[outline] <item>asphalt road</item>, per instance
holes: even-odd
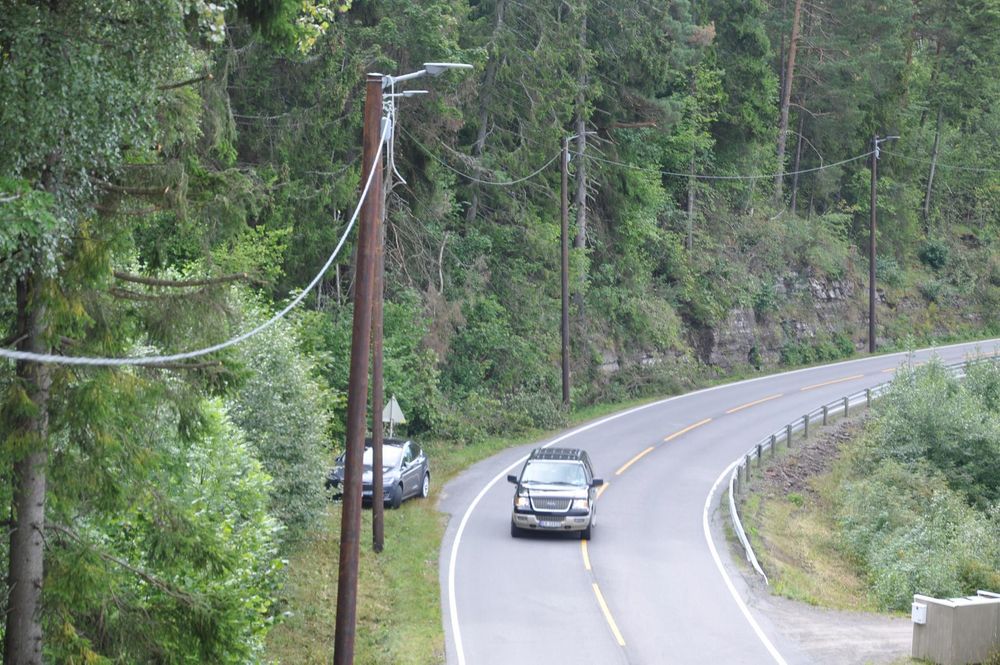
[[[720,480],[728,467],[760,439],[820,405],[889,380],[906,353],[862,359],[740,382],[674,397],[596,421],[547,440],[508,450],[472,467],[442,489],[439,508],[451,516],[439,557],[447,662],[452,665],[664,664],[739,663],[793,665],[810,662],[802,645],[754,608],[722,535],[719,516]],[[513,489],[505,475],[516,472],[531,448],[544,445],[586,448],[592,459],[596,475],[607,481],[597,506],[598,521],[589,543],[562,533],[511,539],[509,528]],[[915,352],[914,363],[936,355],[948,364],[975,352],[994,353],[1000,339]]]

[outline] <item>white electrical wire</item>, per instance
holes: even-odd
[[[354,225],[371,185],[376,169],[372,168],[369,173],[358,203],[342,236],[332,253],[324,265],[308,285],[283,309],[267,321],[253,329],[236,337],[212,346],[188,352],[169,355],[115,358],[101,357],[82,357],[53,354],[42,354],[4,349],[0,349],[0,356],[14,360],[71,365],[98,366],[115,366],[161,364],[203,356],[229,347],[242,342],[270,327],[300,303],[317,284],[330,267],[342,248]],[[377,164],[385,142],[388,125],[383,129],[373,164]]]
[[[870,151],[847,159],[817,167],[796,171],[791,171],[779,173],[750,175],[718,175],[696,174],[666,171],[638,166],[597,157],[586,153],[585,158],[595,161],[626,168],[669,176],[707,180],[744,180],[771,179],[781,176],[788,176],[809,173],[824,170],[862,159],[871,155],[873,151]]]

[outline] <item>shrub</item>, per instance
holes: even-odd
[[[948,261],[949,251],[948,247],[943,240],[937,239],[927,239],[921,245],[918,251],[918,259],[925,265],[935,270],[940,270],[945,267]]]
[[[990,577],[982,571],[995,571],[1000,563],[1000,546],[996,537],[996,522],[967,505],[960,494],[949,489],[943,478],[928,468],[915,467],[910,469],[889,461],[869,477],[845,484],[838,517],[849,551],[860,561],[870,580],[872,592],[881,606],[887,609],[902,610],[908,607],[914,593],[941,596],[955,596],[974,592],[976,584]]]
[[[330,415],[327,406],[330,402],[328,392],[314,377],[308,357],[301,353],[291,324],[283,320],[237,347],[236,354],[245,367],[243,383],[227,402],[232,421],[245,433],[247,443],[273,480],[270,492],[271,511],[284,527],[282,536],[285,543],[295,541],[313,525],[325,505],[323,483],[331,447],[326,435]],[[256,323],[264,319],[265,314],[247,305],[249,322]]]

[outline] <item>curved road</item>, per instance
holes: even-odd
[[[450,665],[556,665],[564,663],[653,665],[663,663],[742,663],[790,665],[808,662],[793,641],[747,606],[743,586],[726,571],[732,566],[718,522],[721,477],[730,465],[760,439],[821,404],[887,381],[907,354],[891,354],[796,371],[715,387],[652,403],[590,423],[549,440],[508,450],[470,468],[443,489],[439,508],[451,515],[439,558],[447,659]],[[542,445],[586,448],[590,453],[597,476],[605,479],[592,540],[587,543],[564,533],[512,539],[509,530],[513,486],[506,482],[506,475],[517,471],[531,448]],[[993,353],[1000,339],[918,351],[913,358],[919,363],[935,355],[949,364],[977,352]]]

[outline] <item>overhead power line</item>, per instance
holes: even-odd
[[[342,248],[352,230],[372,182],[376,170],[374,166],[368,175],[357,205],[338,243],[324,265],[307,286],[283,309],[267,321],[249,331],[220,343],[205,348],[182,353],[167,355],[113,358],[107,357],[90,357],[68,356],[56,354],[41,354],[5,349],[0,349],[0,357],[16,360],[67,365],[102,366],[152,365],[179,361],[206,355],[240,343],[256,335],[270,327],[296,307],[317,284],[330,267]],[[385,143],[386,131],[384,128],[374,162],[377,163]]]
[[[778,173],[741,175],[716,175],[675,172],[649,168],[611,160],[588,154],[584,155],[587,159],[611,165],[668,176],[706,180],[745,180],[772,179],[778,176],[789,176],[820,171],[863,159],[871,155],[873,151],[869,151],[847,159],[817,167],[795,171],[790,171]]]
[[[454,173],[466,179],[479,184],[499,186],[511,186],[531,179],[540,174],[559,158],[559,153],[556,154],[544,164],[527,176],[513,180],[505,181],[485,180],[461,171],[453,167],[429,149],[418,140],[409,132],[401,127],[401,131],[405,134],[430,157]]]

